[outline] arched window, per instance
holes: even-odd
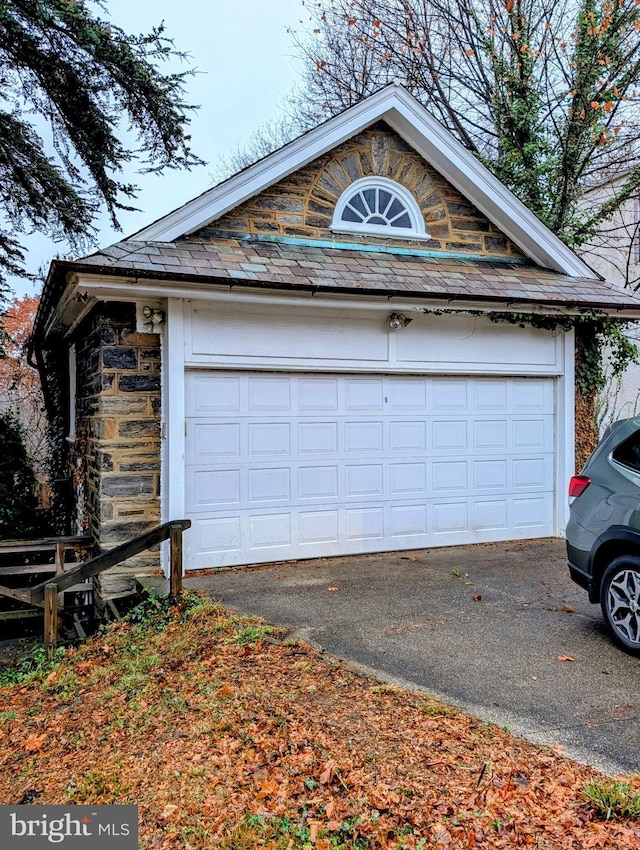
[[[425,240],[431,238],[425,231],[423,218],[416,202],[411,193],[398,183],[383,177],[368,177],[357,180],[347,188],[338,201],[333,218],[332,229],[337,232],[356,233]]]

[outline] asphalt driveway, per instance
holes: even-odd
[[[590,605],[585,594],[569,580],[562,540],[540,540],[282,563],[267,567],[225,570],[186,578],[186,587],[200,587],[225,606],[238,612],[258,614],[273,624],[287,626],[293,634],[381,678],[414,689],[424,689],[480,717],[496,723],[535,742],[556,746],[576,759],[613,773],[640,773],[640,661],[621,652],[611,642],[597,606]]]

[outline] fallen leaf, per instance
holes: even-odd
[[[473,596],[473,601],[474,601],[478,602],[482,600],[482,594],[478,594]]]
[[[557,657],[559,661],[564,662],[575,662],[575,658],[569,655],[558,655]]]
[[[412,561],[417,562],[421,561],[420,560],[419,556],[413,556]]]
[[[564,605],[560,606],[558,606],[555,610],[562,613],[575,613],[575,609],[572,606],[568,605]]]
[[[328,590],[334,592],[338,590],[338,587],[336,586],[330,586],[329,585]]]
[[[47,736],[44,734],[39,735],[35,733],[31,733],[24,741],[24,746],[27,751],[34,752],[40,750]]]
[[[327,761],[319,778],[319,782],[322,784],[326,784],[330,783],[334,775],[337,765],[333,759],[329,759],[331,760]]]
[[[312,820],[308,820],[309,834],[309,841],[312,845],[316,844],[318,832],[322,825],[321,821]]]
[[[177,811],[178,806],[173,804],[166,804],[160,816],[162,819],[167,819]]]

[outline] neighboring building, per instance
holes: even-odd
[[[566,482],[574,470],[574,392],[573,335],[489,320],[493,312],[571,313],[586,309],[640,317],[640,297],[604,282],[537,219],[402,88],[394,84],[325,123],[126,240],[78,262],[53,261],[45,288],[33,343],[48,381],[49,406],[70,412],[57,420],[59,433],[71,441],[78,524],[106,548],[165,519],[190,517],[194,525],[185,537],[186,568],[205,568],[300,558],[561,535],[567,518]]]
[[[602,227],[601,232],[587,245],[581,249],[582,258],[606,280],[634,294],[640,286],[640,199],[632,196]],[[597,407],[597,424],[601,432],[608,425],[618,419],[631,417],[640,414],[640,364],[630,364],[622,376],[615,376],[608,370],[609,377],[605,388],[599,395]],[[610,197],[617,184],[608,181],[591,190],[591,195],[595,195],[600,203]],[[628,326],[628,337],[640,348],[640,323],[634,322]]]

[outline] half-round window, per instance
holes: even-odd
[[[420,210],[413,196],[405,188],[391,180],[379,177],[370,177],[357,180],[347,188],[338,201],[333,218],[332,227],[335,232],[372,234],[397,238],[430,239],[429,235],[425,232],[424,223]]]

